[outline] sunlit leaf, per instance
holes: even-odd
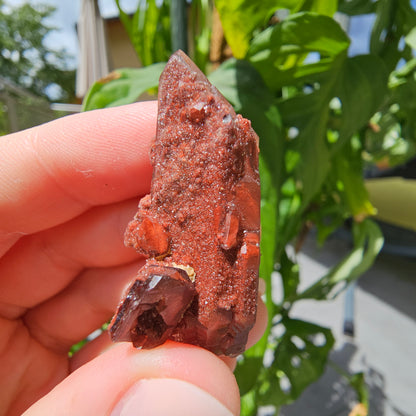
[[[407,35],[406,34],[405,41],[411,48],[416,49],[416,28],[413,28]]]
[[[232,1],[226,0],[216,0],[215,4],[220,15],[226,38],[236,58],[244,58],[249,46],[249,43],[256,29],[264,28],[269,20],[277,9],[282,8],[293,9],[303,3],[303,0],[236,0]]]
[[[268,28],[256,36],[251,43],[248,53],[248,58],[262,76],[268,86],[273,90],[280,88],[291,83],[302,77],[329,70],[335,58],[341,54],[345,54],[349,46],[349,39],[338,23],[328,17],[308,12],[304,12],[290,16],[278,24]],[[304,60],[313,53],[310,60]]]
[[[125,68],[119,69],[113,72],[106,78],[98,81],[91,87],[83,102],[83,111],[102,108],[118,106],[135,102],[139,96],[150,89],[158,86],[160,75],[166,63],[159,63],[146,67],[137,69],[129,68]]]
[[[301,10],[305,10],[313,12],[332,17],[337,10],[338,0],[328,0],[324,1],[320,0],[305,0],[302,6]]]

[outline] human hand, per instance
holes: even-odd
[[[17,415],[28,409],[24,415],[124,415],[234,415],[239,413],[238,387],[232,374],[233,360],[222,360],[202,348],[170,342],[152,350],[136,350],[128,342],[110,346],[109,336],[105,333],[87,344],[72,357],[67,356],[70,347],[80,341],[110,318],[125,288],[134,278],[143,261],[133,250],[123,247],[123,236],[126,225],[136,212],[138,199],[150,190],[151,168],[148,153],[150,142],[155,133],[157,103],[147,102],[71,116],[28,130],[0,138],[0,305],[0,414]],[[250,344],[260,337],[265,325],[265,307],[260,302],[258,323],[251,333]]]

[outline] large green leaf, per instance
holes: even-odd
[[[277,90],[283,86],[292,84],[302,77],[329,70],[335,58],[341,54],[345,54],[349,46],[349,38],[338,24],[330,17],[308,12],[303,12],[288,17],[280,23],[265,30],[255,37],[250,45],[247,56],[250,61],[261,74],[267,85],[273,90]],[[319,60],[309,61],[304,59],[311,53],[319,54]]]
[[[189,50],[193,50],[193,60],[199,68],[205,72],[209,63],[211,32],[212,34],[212,15],[213,13],[211,0],[193,0],[190,5],[190,18],[188,30],[192,33],[189,40],[190,44]]]
[[[364,14],[374,13],[376,6],[376,2],[365,0],[339,0],[338,5],[338,11],[345,14],[352,16]]]
[[[294,128],[298,132],[297,136],[291,140],[287,147],[293,152],[299,154],[299,161],[295,168],[295,177],[302,194],[302,207],[306,208],[321,187],[330,169],[331,154],[339,150],[351,136],[356,131],[363,127],[377,110],[386,90],[386,74],[384,66],[378,57],[372,56],[348,58],[343,55],[335,60],[330,71],[326,72],[324,77],[313,77],[311,82],[319,80],[319,87],[307,94],[299,94],[280,101],[279,107],[285,126]],[[327,130],[329,126],[338,132],[338,140],[333,144],[328,143]],[[334,121],[332,104],[334,100],[338,103],[340,112],[336,124]]]
[[[330,155],[327,143],[326,132],[331,113],[330,104],[334,97],[338,99],[342,108],[342,113],[338,120],[337,130],[340,138],[336,146],[332,146],[332,152],[350,138],[352,134],[364,125],[378,108],[386,91],[387,75],[382,61],[374,56],[361,56],[347,59],[348,38],[338,24],[328,17],[310,13],[299,13],[288,18],[280,24],[266,30],[253,39],[248,55],[250,60],[263,77],[270,88],[277,91],[286,85],[294,84],[298,86],[297,93],[281,100],[280,107],[287,128],[293,127],[300,134],[288,145],[288,151],[297,156],[298,183],[303,189],[303,206],[309,203],[311,197],[317,192],[328,172]],[[303,58],[310,52],[319,52],[319,61],[310,64]]]
[[[325,241],[327,237],[344,224],[346,220],[352,216],[356,221],[360,221],[369,216],[376,214],[376,210],[369,200],[369,196],[363,178],[363,163],[362,156],[363,148],[358,135],[354,135],[352,139],[346,142],[342,148],[332,157],[330,170],[322,188],[316,197],[311,203],[312,209],[308,210],[307,218],[313,222],[317,229],[318,242],[322,245]]]
[[[240,59],[244,57],[248,49],[250,40],[255,30],[264,28],[269,20],[277,9],[282,8],[292,9],[298,7],[303,4],[304,0],[236,0],[232,1],[228,0],[216,0],[215,4],[220,16],[226,39],[232,50],[235,57]]]
[[[157,87],[160,75],[166,63],[159,63],[146,67],[137,69],[129,68],[124,68],[113,71],[109,76],[93,84],[85,98],[83,104],[83,111],[101,108],[112,107],[131,103],[136,101],[140,95],[152,88]]]
[[[232,1],[228,0],[216,0],[215,4],[219,12],[227,41],[231,48],[235,57],[240,59],[245,57],[251,40],[254,34],[264,29],[267,25],[269,20],[278,9],[287,9],[292,12],[296,12],[302,10],[306,10],[318,13],[322,15],[332,16],[336,12],[337,4],[337,0],[330,0],[326,1],[316,0],[236,0]]]
[[[356,279],[370,268],[382,247],[384,242],[382,234],[376,223],[368,219],[361,222],[355,222],[353,226],[354,246],[351,252],[337,265],[332,268],[327,274],[301,293],[296,296],[292,301],[302,299],[311,298],[321,300],[332,299],[352,281]]]

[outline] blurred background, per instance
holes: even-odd
[[[0,57],[0,98],[2,105],[0,109],[0,135],[37,125],[66,113],[81,111],[75,104],[80,104],[88,89],[96,81],[115,69],[123,67],[141,67],[140,60],[120,19],[118,8],[114,0],[75,0],[68,2],[57,0],[0,0],[1,39],[2,53]],[[376,16],[369,14],[342,21],[348,28],[351,39],[350,54],[355,55],[368,52],[370,31]],[[134,14],[140,2],[139,0],[121,0],[120,5],[127,14]]]
[[[93,82],[106,75],[114,68],[122,66],[139,67],[139,61],[127,34],[120,21],[117,7],[113,0],[105,0],[100,2],[75,0],[70,2],[55,0],[36,0],[32,1],[14,0],[0,2],[0,44],[1,48],[0,63],[0,135],[34,126],[71,112],[81,111],[80,104],[84,95]],[[138,1],[121,2],[128,13],[137,10]]]

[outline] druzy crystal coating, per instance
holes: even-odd
[[[150,194],[141,199],[137,214],[127,227],[125,239],[126,243],[148,258],[121,302],[111,324],[110,333],[114,341],[132,341],[136,347],[151,348],[160,345],[168,339],[201,346],[219,355],[235,356],[244,351],[248,334],[256,319],[259,258],[260,218],[260,185],[258,169],[258,139],[249,121],[234,112],[233,108],[188,57],[179,51],[172,55],[161,76],[159,85],[157,133],[150,154],[153,170],[153,175]]]

